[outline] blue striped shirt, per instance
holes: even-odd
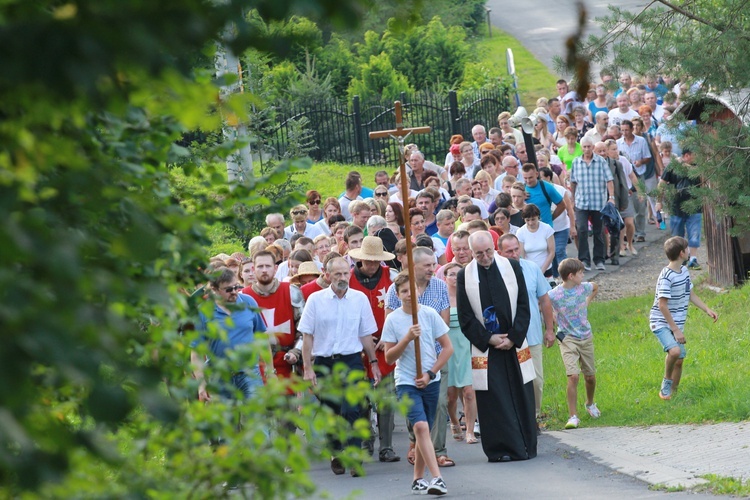
[[[575,209],[599,211],[607,204],[609,194],[607,188],[607,183],[613,180],[613,175],[607,163],[601,156],[594,154],[590,163],[586,163],[583,156],[575,158],[572,165],[570,182],[576,184],[575,197]]]
[[[679,273],[667,267],[662,270],[657,281],[654,302],[650,312],[650,327],[653,332],[663,328],[671,328],[659,309],[659,299],[663,297],[668,299],[668,308],[676,325],[682,330],[686,321],[692,287],[693,287],[688,269],[682,265]]]

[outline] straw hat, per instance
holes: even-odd
[[[294,285],[299,285],[300,277],[305,276],[320,276],[321,274],[316,263],[312,261],[307,261],[301,263],[296,274],[290,279],[290,283]]]
[[[359,248],[351,250],[347,254],[358,260],[375,261],[387,261],[395,259],[395,255],[391,253],[384,251],[381,238],[374,236],[368,236],[363,239],[362,246]]]

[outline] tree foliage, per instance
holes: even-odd
[[[377,96],[385,100],[393,100],[397,99],[400,93],[406,91],[411,90],[408,79],[393,66],[387,53],[380,53],[382,54],[370,56],[369,61],[360,66],[360,77],[353,79],[349,85],[348,92],[350,98],[357,95],[364,99],[372,99]]]
[[[740,110],[739,118],[716,123],[712,116],[716,110],[708,106],[702,114],[700,122],[711,121],[711,126],[700,125],[685,137],[685,145],[696,151],[700,174],[711,187],[694,190],[702,201],[716,206],[719,214],[735,216],[735,232],[750,231],[750,183],[747,178],[747,166],[750,162],[750,131],[747,126],[749,94],[741,90],[750,88],[750,67],[747,63],[747,55],[750,50],[750,19],[747,15],[747,3],[743,0],[710,0],[676,1],[658,0],[640,11],[632,12],[610,5],[610,15],[600,20],[603,35],[593,36],[580,48],[581,55],[598,61],[616,73],[627,69],[638,74],[665,74],[679,79],[693,90],[682,97],[687,110],[694,103],[712,101],[719,95],[733,101],[735,110]],[[678,113],[674,121],[685,121],[685,115]]]
[[[339,27],[356,20],[368,2],[331,0],[242,2],[80,0],[74,3],[44,0],[32,2],[10,1],[0,5],[0,49],[4,63],[0,79],[0,307],[3,347],[0,351],[0,474],[3,496],[18,496],[23,490],[37,490],[39,497],[145,497],[222,496],[222,484],[251,484],[251,492],[265,497],[308,494],[312,488],[305,475],[307,461],[316,455],[296,437],[262,432],[275,417],[266,408],[285,408],[278,402],[285,389],[271,383],[258,401],[239,408],[194,402],[195,381],[189,379],[188,346],[196,335],[179,329],[198,307],[212,307],[208,301],[190,302],[183,292],[202,282],[208,228],[220,223],[242,229],[246,223],[235,216],[237,205],[278,210],[288,207],[287,193],[265,195],[264,188],[285,181],[292,170],[309,167],[310,160],[286,159],[261,176],[229,189],[225,169],[197,161],[190,149],[176,142],[187,130],[219,130],[222,115],[247,119],[260,102],[249,91],[221,101],[212,74],[193,64],[212,58],[215,42],[235,26],[226,42],[236,54],[251,46],[264,53],[293,40],[295,34],[259,33],[245,25],[245,12],[252,6],[266,22],[282,21],[292,12],[314,19],[322,17]],[[323,428],[343,432],[341,422],[316,406],[299,415],[290,412],[311,443],[319,443]],[[202,186],[189,207],[179,202],[168,166],[179,164],[187,183]],[[214,376],[257,358],[258,352],[246,352],[210,370]],[[205,156],[221,159],[237,145],[219,143]],[[284,476],[283,463],[293,465],[292,475]],[[367,387],[360,385],[350,397],[360,397]],[[237,428],[237,413],[244,415],[244,427]],[[209,440],[221,437],[221,445],[209,447]]]

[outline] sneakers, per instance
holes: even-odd
[[[604,262],[600,262],[595,265],[595,267],[596,269],[602,271],[606,270]]]
[[[585,271],[590,271],[591,269],[591,268],[590,264],[589,264],[585,262],[583,263]]]
[[[696,258],[691,258],[693,259],[690,259],[686,267],[690,270],[701,270],[702,268],[698,262]]]
[[[601,413],[596,404],[597,403],[593,403],[590,405],[585,405],[586,408],[590,416],[595,419],[600,417]]]
[[[477,420],[474,425],[474,435],[478,437],[481,436],[481,432],[479,423]]]
[[[579,427],[580,421],[576,414],[570,417],[565,425],[565,429],[575,429]]]
[[[441,476],[432,479],[427,490],[427,494],[436,495],[443,495],[447,493],[447,487]]]
[[[663,379],[659,393],[659,397],[663,400],[667,400],[671,399],[672,391],[672,385],[673,381],[668,379]]]
[[[429,489],[429,484],[422,477],[413,481],[411,489],[413,494],[418,495],[423,495],[427,494],[427,490]]]

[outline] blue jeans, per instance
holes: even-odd
[[[698,248],[700,245],[702,218],[702,213],[683,216],[675,215],[670,215],[670,227],[672,236],[680,236],[685,237],[685,233],[687,236],[688,244],[690,248]]]
[[[653,332],[661,344],[665,353],[675,347],[679,347],[680,351],[679,359],[684,359],[686,356],[686,349],[685,344],[681,344],[677,342],[672,331],[668,328],[661,328]]]
[[[248,399],[252,398],[263,384],[259,369],[257,366],[245,371],[234,373],[231,378],[230,383],[222,382],[219,386],[219,395],[225,399],[235,399],[236,393],[235,391],[239,391],[242,395],[242,399]]]
[[[570,231],[570,228],[554,232],[555,252],[555,257],[553,260],[552,267],[553,275],[555,278],[559,277],[558,269],[559,263],[567,257],[567,248]]]

